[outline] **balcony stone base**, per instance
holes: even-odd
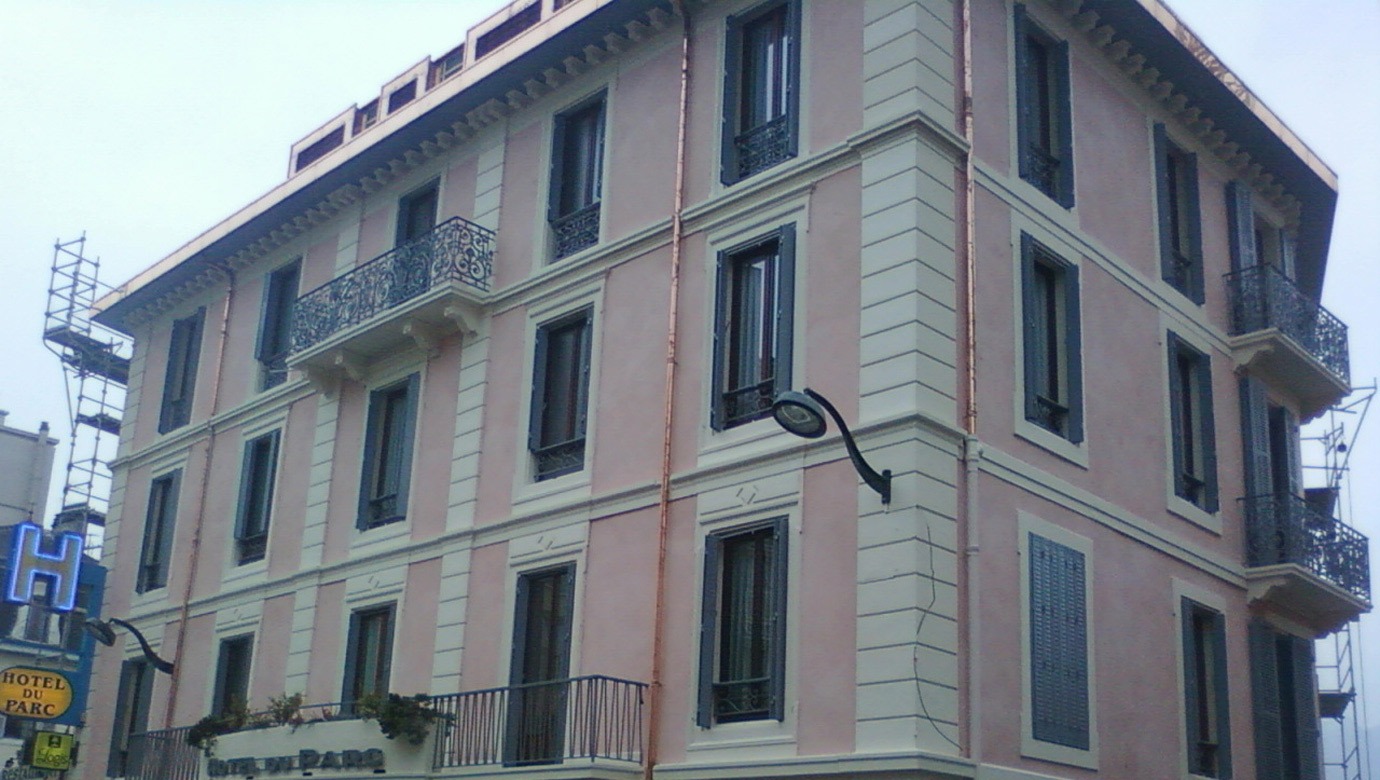
[[[1348,382],[1328,369],[1325,365],[1277,328],[1271,328],[1231,337],[1229,341],[1235,363],[1273,388],[1295,399],[1298,404],[1301,423],[1313,419],[1351,392]]]
[[[1319,638],[1334,632],[1372,607],[1368,602],[1325,580],[1299,565],[1286,563],[1259,567],[1247,568],[1245,572],[1248,590],[1248,601],[1252,606],[1278,612],[1311,631]]]

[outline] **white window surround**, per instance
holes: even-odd
[[[272,415],[261,418],[241,427],[238,451],[240,455],[236,468],[235,497],[225,522],[228,532],[223,545],[222,568],[222,582],[228,584],[266,576],[267,562],[271,551],[267,551],[259,560],[244,564],[237,564],[238,554],[234,536],[239,511],[240,491],[244,478],[244,450],[250,441],[277,431],[279,436],[278,448],[273,477],[274,490],[270,504],[269,535],[272,536],[273,522],[279,515],[278,505],[281,500],[284,454],[287,437],[287,422],[288,408],[275,409]]]
[[[540,167],[538,186],[538,206],[535,210],[533,235],[541,237],[532,258],[531,274],[536,275],[549,266],[579,264],[582,259],[606,246],[609,209],[600,207],[598,239],[594,245],[554,260],[555,239],[550,227],[546,205],[552,184],[551,177],[552,162],[550,156],[554,151],[556,118],[602,93],[604,131],[603,154],[599,164],[602,165],[600,203],[607,203],[612,171],[610,163],[612,145],[610,141],[617,98],[617,75],[609,75],[581,90],[578,97],[563,100],[560,104],[552,106],[548,114],[542,117],[544,127],[540,144],[546,155],[545,164]]]
[[[1171,580],[1172,609],[1174,633],[1173,649],[1175,661],[1174,669],[1178,686],[1181,692],[1185,684],[1184,675],[1185,663],[1183,642],[1181,634],[1183,623],[1182,609],[1184,597],[1223,615],[1224,621],[1227,614],[1227,598],[1221,594],[1203,589],[1176,577]],[[1177,695],[1179,722],[1179,758],[1180,774],[1183,780],[1212,780],[1188,771],[1187,722],[1184,693]],[[1232,635],[1231,627],[1226,625],[1228,637]]]
[[[128,539],[134,546],[133,559],[138,562],[142,554],[144,528],[148,519],[147,515],[152,483],[156,480],[180,470],[182,474],[173,514],[173,529],[172,552],[176,552],[180,515],[187,499],[189,486],[187,477],[190,458],[190,451],[183,450],[171,457],[161,458],[150,465],[143,480],[142,502],[135,506],[135,516],[140,518],[138,535],[129,533],[128,523],[131,518],[129,511],[123,514],[118,542]],[[166,586],[141,592],[131,588],[130,614],[166,606],[170,601],[168,590]],[[172,561],[169,561],[169,583],[172,577]],[[119,550],[108,550],[106,554],[113,554]],[[194,522],[190,516],[187,522]],[[126,509],[131,507],[126,501]]]
[[[1219,499],[1219,509],[1215,512],[1208,512],[1176,494],[1173,471],[1174,457],[1174,435],[1170,396],[1170,384],[1167,351],[1171,331],[1180,339],[1215,362],[1221,359],[1193,325],[1170,318],[1161,313],[1161,318],[1156,362],[1158,366],[1164,448],[1164,473],[1166,507],[1169,512],[1206,530],[1219,535],[1223,532],[1221,506],[1228,503]],[[1215,427],[1224,415],[1219,412],[1220,396],[1214,385],[1211,392]],[[1224,441],[1215,428],[1214,433],[1215,447]],[[1218,491],[1221,496],[1220,467],[1218,473]]]
[[[1018,123],[1019,123],[1017,74],[1013,63],[1006,71],[1008,129],[1007,134],[1008,158],[1011,162],[1006,173],[1007,186],[1035,210],[1070,225],[1078,225],[1078,200],[1066,207],[1020,176],[1018,161],[1020,157]],[[1046,14],[1041,4],[1022,0],[1013,0],[1004,4],[1005,42],[1007,57],[1014,57],[1015,46],[1015,2],[1024,2],[1028,20],[1051,38],[1069,44],[1069,75],[1071,148],[1076,156],[1079,143],[1077,136],[1078,124],[1074,115],[1077,101],[1074,92],[1074,80],[1075,64],[1082,65],[1076,56],[1077,42],[1084,36],[1056,14]]]
[[[1021,723],[1021,754],[1028,757],[1093,770],[1098,770],[1100,753],[1098,736],[1096,662],[1094,581],[1095,575],[1092,540],[1022,510],[1017,510],[1018,547],[1020,587],[1021,647],[1020,657],[1022,686]],[[1032,533],[1083,553],[1084,559],[1088,694],[1089,750],[1081,750],[1034,739],[1032,721],[1031,636],[1029,550],[1029,538]]]
[[[512,676],[513,639],[516,626],[517,583],[520,576],[540,572],[573,563],[574,570],[568,676],[580,676],[584,592],[587,573],[586,550],[588,523],[581,521],[555,531],[536,534],[513,539],[508,542],[508,559],[504,579],[503,624],[500,637],[498,680],[499,686],[507,686]]]
[[[424,401],[428,387],[430,362],[424,359],[419,362],[416,351],[409,349],[393,357],[372,365],[369,374],[361,385],[363,396],[359,446],[352,456],[356,491],[363,473],[365,449],[368,437],[369,398],[374,391],[405,379],[414,373],[418,375],[418,397],[416,401],[409,479],[409,505],[403,520],[363,530],[359,529],[353,519],[358,510],[356,506],[357,492],[352,493],[347,510],[351,515],[350,530],[350,552],[352,556],[370,554],[404,546],[410,539],[412,521],[415,513],[413,482],[419,466],[417,457],[423,432],[421,424],[426,412]],[[338,467],[332,479],[340,478]]]

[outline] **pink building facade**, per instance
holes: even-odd
[[[136,339],[106,547],[106,615],[128,618],[176,669],[155,674],[131,638],[98,656],[80,776],[442,777],[481,774],[684,780],[766,776],[1318,778],[1318,710],[1310,644],[1370,607],[1366,540],[1331,516],[1328,494],[1301,483],[1296,428],[1348,392],[1345,328],[1319,306],[1336,177],[1157,0],[1014,3],[1003,0],[519,0],[473,28],[454,52],[421,62],[293,146],[287,180],[105,298],[98,319]],[[791,436],[771,415],[775,396],[808,387],[833,401],[871,464],[890,470],[889,502],[858,478],[838,429],[812,441]],[[370,731],[338,736],[359,699],[424,692],[441,715],[415,750]],[[299,692],[313,724],[222,732],[211,760],[185,746],[187,726]]]

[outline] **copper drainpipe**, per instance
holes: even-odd
[[[189,566],[179,616],[176,646],[173,659],[173,667],[164,719],[164,729],[171,729],[172,725],[182,672],[190,606],[197,570],[209,481],[212,470],[215,439],[217,434],[214,419],[217,409],[228,338],[228,322],[235,290],[236,277],[233,269],[225,268],[228,277],[227,290],[223,305],[219,337],[218,353],[212,377],[212,392],[208,417],[208,435],[206,441],[206,461],[201,475],[197,509],[193,530]]]
[[[664,633],[667,549],[671,484],[674,387],[678,339],[677,329],[683,224],[685,153],[688,117],[689,56],[691,31],[688,7],[681,5],[683,31],[680,76],[680,86],[673,210],[671,224],[671,261],[664,399],[664,422],[658,510],[658,540],[652,666],[649,694],[647,743],[644,755],[644,780],[651,780],[657,759],[662,693],[663,638]]]
[[[978,419],[975,290],[976,265],[975,248],[975,194],[973,149],[974,139],[971,0],[960,0],[960,29],[962,52],[961,124],[966,147],[963,153],[964,200],[963,204],[964,258],[966,404],[964,412],[964,521],[959,528],[965,546],[966,656],[968,697],[967,752],[970,759],[980,764],[982,754],[980,648],[980,568],[978,560],[980,548],[975,531],[979,510],[977,488],[982,451],[977,426]]]

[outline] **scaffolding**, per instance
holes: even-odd
[[[63,366],[70,423],[67,464],[60,505],[53,521],[53,529],[81,533],[86,540],[86,553],[99,558],[112,483],[109,462],[114,455],[120,432],[120,419],[130,367],[130,343],[123,336],[92,321],[89,317],[96,300],[105,290],[99,280],[99,260],[85,256],[85,233],[79,239],[55,243],[43,337],[46,347],[58,356]]]

